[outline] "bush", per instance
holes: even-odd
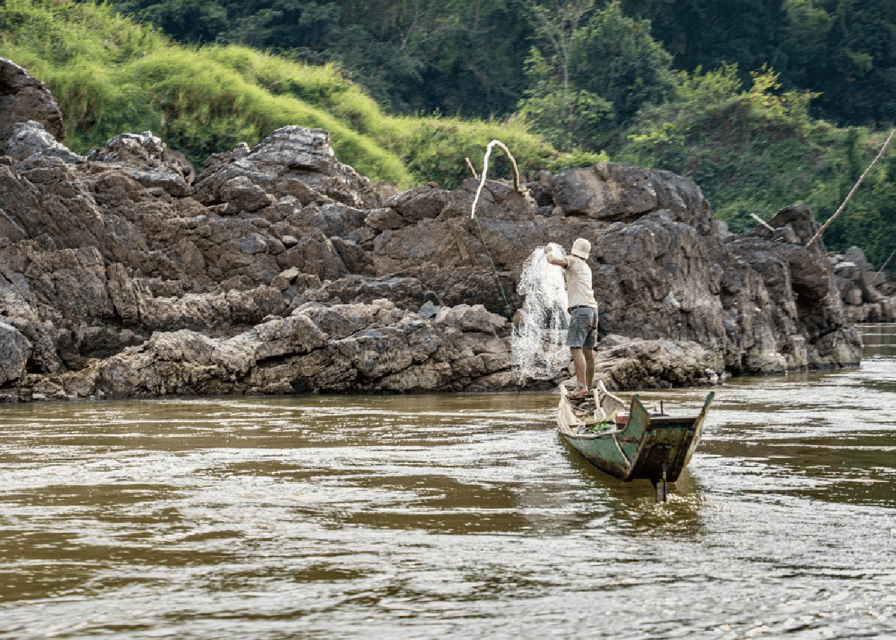
[[[829,127],[808,117],[808,104],[813,94],[781,92],[774,72],[766,68],[754,73],[752,87],[744,91],[735,66],[729,66],[705,73],[701,72],[682,78],[672,102],[642,110],[640,122],[629,130],[628,141],[619,156],[632,163],[663,168],[691,178],[700,185],[718,217],[728,222],[733,231],[740,232],[756,224],[748,215],[753,212],[767,219],[783,206],[809,200],[810,194],[818,193],[819,172],[826,173],[824,165],[824,144],[832,142]]]

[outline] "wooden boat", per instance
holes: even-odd
[[[621,399],[610,393],[600,381],[593,394],[581,399],[571,399],[565,386],[560,385],[560,398],[557,414],[557,423],[561,438],[601,471],[624,481],[647,479],[655,485],[658,501],[665,501],[668,494],[668,483],[674,483],[689,462],[701,439],[703,424],[714,396],[713,392],[709,393],[699,414],[695,416],[674,416],[666,414],[663,408],[651,414],[643,405],[639,395],[634,395],[628,408]]]

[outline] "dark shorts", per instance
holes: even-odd
[[[567,345],[571,348],[592,348],[596,347],[597,333],[598,313],[596,308],[590,307],[578,307],[571,310],[567,339]]]

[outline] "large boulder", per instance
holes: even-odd
[[[37,123],[54,141],[62,142],[66,135],[61,111],[55,99],[43,83],[31,76],[24,68],[5,58],[0,57],[0,155],[9,155],[9,141],[16,133],[16,125],[30,121]]]
[[[372,208],[378,204],[380,199],[370,181],[336,159],[330,141],[329,133],[321,129],[309,129],[297,126],[286,126],[275,131],[253,148],[242,144],[232,151],[211,157],[197,179],[197,198],[206,205],[219,204],[236,211],[245,210],[252,211],[262,208],[263,192],[275,201],[288,196],[295,198],[300,204],[337,202],[356,207]]]
[[[218,338],[187,329],[156,333],[147,341],[77,371],[54,377],[55,394],[61,397],[82,396],[113,397],[148,397],[172,394],[221,394],[322,392],[411,392],[506,388],[515,382],[508,373],[512,365],[506,341],[496,334],[507,322],[478,307],[449,310],[427,321],[384,300],[370,304],[322,306],[311,302],[286,317],[272,317],[231,338]]]
[[[664,339],[652,340],[631,339],[616,335],[610,335],[601,342],[596,359],[596,375],[603,380],[608,387],[627,389],[636,388],[669,388],[675,386],[704,386],[717,384],[720,380],[720,372],[724,370],[724,363],[720,362],[718,353],[692,341],[676,341]]]
[[[71,164],[82,161],[83,157],[73,152],[55,138],[50,132],[46,131],[43,124],[32,119],[25,122],[20,122],[13,125],[13,134],[7,139],[5,153],[13,158],[20,160],[26,160],[34,156],[42,156],[46,158],[57,158],[64,163]]]
[[[695,183],[670,172],[614,163],[600,163],[588,168],[568,169],[560,172],[553,180],[553,188],[556,205],[568,216],[583,216],[605,221],[631,221],[651,212],[662,211],[668,212],[672,218],[694,227],[701,233],[708,233],[713,225],[709,206]]]
[[[184,197],[192,194],[191,183],[195,177],[195,169],[183,153],[171,149],[158,137],[148,131],[141,134],[126,133],[115,137],[102,147],[90,150],[86,158],[92,161],[102,162],[120,167],[137,182],[147,188],[160,187],[174,197]]]
[[[32,345],[15,327],[0,320],[0,386],[21,378],[31,354]]]

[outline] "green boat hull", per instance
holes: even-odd
[[[714,392],[709,392],[699,415],[678,417],[663,414],[653,415],[644,408],[639,395],[633,396],[627,416],[617,414],[611,427],[598,432],[586,432],[587,420],[582,419],[567,395],[562,388],[557,418],[561,438],[598,469],[623,481],[646,479],[655,484],[676,481],[689,462],[701,439],[704,421],[714,398]],[[605,413],[619,409],[619,399],[611,395],[612,401],[596,393]],[[601,414],[597,414],[591,421],[598,420]]]

